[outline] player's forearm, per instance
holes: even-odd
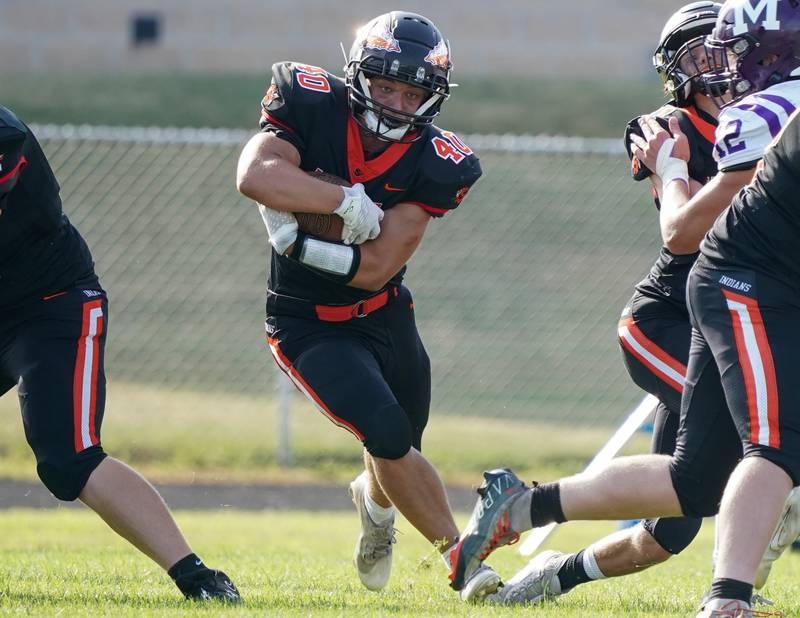
[[[732,198],[740,188],[730,183],[718,182],[716,178],[701,189],[696,195],[690,197],[688,187],[683,183],[673,182],[665,189],[661,204],[660,225],[664,244],[673,254],[689,254],[697,251],[702,240],[720,213],[729,205]]]
[[[663,244],[674,253],[692,253],[694,249],[682,250],[686,248],[680,244],[686,233],[686,210],[691,199],[690,190],[687,184],[679,181],[670,183],[666,188],[661,187],[659,221]]]
[[[371,291],[377,291],[384,287],[388,282],[409,260],[421,242],[430,217],[414,205],[400,205],[386,212],[382,226],[381,234],[374,240],[363,243],[360,247],[360,264],[357,272],[348,285],[354,287]]]
[[[344,195],[341,187],[321,181],[310,176],[291,163],[282,159],[272,159],[261,161],[252,161],[240,166],[237,175],[237,188],[244,195],[275,210],[324,214],[331,214],[342,202]]]
[[[421,239],[421,235],[403,239],[399,245],[393,243],[381,242],[383,233],[375,240],[366,242],[360,245],[361,259],[359,268],[355,275],[348,285],[354,287],[370,291],[377,291],[383,288],[389,281],[405,264],[413,254]]]

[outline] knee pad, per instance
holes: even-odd
[[[396,404],[382,408],[375,416],[376,421],[365,434],[364,445],[370,455],[380,458],[394,460],[404,457],[412,447],[412,431],[410,422],[403,408]]]
[[[42,482],[55,497],[63,501],[73,501],[78,498],[92,472],[106,456],[100,447],[93,447],[66,461],[53,459],[47,459],[40,461],[37,465],[37,472]],[[90,454],[86,451],[95,451]]]
[[[702,522],[702,518],[686,517],[672,517],[668,518],[647,519],[643,522],[643,526],[654,539],[663,549],[671,554],[676,555],[689,546],[699,532]]]
[[[720,503],[729,474],[729,470],[707,470],[705,474],[699,476],[688,474],[682,467],[680,462],[673,457],[670,466],[670,473],[673,485],[681,506],[682,513],[688,518],[701,518],[716,515],[719,510]]]

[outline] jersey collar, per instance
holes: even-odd
[[[692,105],[683,108],[686,114],[693,125],[706,140],[711,143],[715,143],[715,129],[717,125],[717,120],[702,110]]]
[[[353,117],[349,113],[348,118],[347,145],[349,179],[354,183],[361,183],[369,181],[385,173],[405,154],[412,143],[393,143],[379,155],[373,159],[366,160],[362,141],[358,125]]]

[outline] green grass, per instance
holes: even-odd
[[[78,123],[123,125],[255,127],[258,119],[260,100],[268,83],[267,68],[264,74],[151,74],[129,75],[85,74],[2,74],[2,104],[13,109],[27,122]],[[522,80],[508,76],[486,77],[465,75],[456,77],[460,85],[446,104],[439,125],[465,133],[538,133],[610,137],[619,137],[627,119],[662,104],[657,78],[638,81],[577,81],[566,79],[542,78]]]
[[[534,616],[538,618],[665,617],[693,616],[696,605],[710,581],[710,554],[713,541],[712,526],[706,525],[692,547],[666,564],[628,578],[602,581],[582,586],[552,604],[537,608],[464,607],[446,584],[444,568],[427,543],[403,520],[397,524],[401,532],[396,549],[392,580],[385,591],[372,594],[361,587],[349,560],[358,525],[355,513],[177,513],[177,519],[198,553],[212,566],[223,568],[236,582],[247,602],[238,608],[209,607],[183,603],[170,581],[158,568],[115,536],[89,511],[59,510],[43,511],[1,511],[0,517],[0,615],[50,616],[184,616]],[[777,562],[765,592],[789,616],[800,615],[800,603],[794,583],[800,575],[800,557],[791,554]],[[609,524],[567,524],[547,544],[562,550],[577,550],[613,529]],[[510,547],[496,552],[489,561],[506,578],[524,565],[524,559]],[[465,524],[466,514],[460,514],[458,524]]]
[[[336,427],[301,398],[295,396],[292,429],[295,467],[288,470],[279,467],[277,460],[278,423],[274,403],[270,398],[210,392],[200,393],[142,385],[111,382],[108,389],[102,441],[108,452],[132,465],[154,481],[342,483],[351,480],[361,467],[361,447],[350,434]],[[611,434],[608,428],[585,429],[533,422],[436,416],[435,411],[425,435],[424,451],[450,485],[473,486],[480,478],[481,470],[509,464],[527,478],[548,479],[579,471]],[[17,399],[13,391],[0,398],[0,477],[28,480],[36,479],[34,458],[24,439]],[[640,433],[628,449],[637,452],[646,451],[648,437]]]

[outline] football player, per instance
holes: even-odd
[[[42,149],[30,129],[9,110],[0,105],[0,395],[17,386],[26,438],[35,454],[39,478],[56,498],[67,501],[79,499],[96,512],[109,526],[166,570],[187,599],[239,601],[239,593],[224,572],[208,569],[187,544],[160,495],[142,476],[121,462],[106,455],[100,441],[105,402],[104,352],[108,325],[108,299],[95,273],[93,259],[83,238],[63,213],[58,184]]]
[[[633,296],[623,310],[618,330],[621,347],[628,371],[636,384],[659,399],[654,420],[652,452],[667,455],[674,451],[691,334],[691,326],[685,302],[686,278],[698,252],[674,253],[666,246],[662,246],[659,256],[647,277],[637,285]],[[555,551],[541,552],[491,600],[505,603],[536,602],[562,594],[587,581],[630,574],[662,562],[686,548],[699,531],[702,520],[696,517],[648,518],[636,526],[611,535],[576,553],[566,554]],[[693,2],[675,11],[665,23],[653,56],[653,63],[671,102],[652,113],[661,126],[667,126],[668,118],[675,118],[687,138],[691,153],[688,165],[689,181],[696,190],[717,173],[713,155],[714,137],[718,109],[705,92],[701,76],[708,68],[704,39],[713,29],[721,4],[712,2]],[[627,125],[624,138],[634,180],[641,181],[648,178],[655,183],[652,173],[631,151],[631,134],[642,135],[638,116]]]
[[[714,364],[690,301],[690,315],[694,328],[683,395],[676,450],[672,457],[657,455],[618,458],[594,475],[581,475],[527,489],[508,469],[487,473],[482,498],[453,553],[458,556],[456,575],[530,528],[566,519],[612,519],[663,516],[709,517],[718,511],[726,482],[744,452],[744,471],[762,465],[789,468],[782,453],[761,434],[744,429],[774,420],[773,438],[781,433],[782,421],[767,414],[767,403],[777,397],[768,365],[753,365],[757,359],[743,353],[739,362],[717,354]],[[690,158],[688,143],[675,118],[670,119],[668,133],[652,118],[641,119],[644,138],[632,136],[634,156],[656,173],[661,195],[661,226],[666,245],[673,252],[693,252],[709,227],[735,194],[753,179],[759,159],[800,102],[800,84],[794,80],[800,69],[795,50],[800,40],[800,4],[793,2],[730,0],[724,3],[706,45],[712,70],[704,87],[723,110],[716,132],[715,151],[719,172],[692,197],[686,161]],[[733,567],[729,558],[734,540],[727,529],[722,517],[720,558],[709,598],[749,601],[759,561],[750,559]],[[751,508],[760,501],[745,496],[735,504],[745,507],[772,531],[779,515],[767,498],[765,510]],[[779,526],[772,540],[788,546],[794,537]],[[737,541],[751,550],[762,541],[758,534]],[[731,285],[742,291],[751,291],[753,284],[734,277]],[[781,524],[793,524],[791,496]],[[763,329],[750,329],[749,336],[760,332],[758,342],[766,341]],[[737,339],[740,348],[753,339]],[[761,319],[748,314],[754,325]]]
[[[790,544],[795,537],[781,533],[781,526],[791,527],[785,504],[791,489],[800,485],[800,414],[797,407],[800,396],[796,377],[800,339],[797,325],[800,318],[800,217],[796,203],[800,184],[800,117],[795,111],[774,145],[768,148],[754,182],[737,195],[729,209],[715,223],[701,245],[701,255],[690,273],[688,293],[692,319],[696,329],[691,351],[690,374],[698,388],[708,385],[720,405],[727,400],[732,416],[706,425],[709,431],[719,430],[719,423],[734,424],[744,449],[744,457],[736,466],[726,486],[717,520],[720,533],[719,550],[712,584],[699,617],[719,616],[724,610],[734,615],[749,615],[751,587],[760,567],[759,560],[772,543]],[[710,391],[702,401],[689,400],[687,416],[702,412],[709,403]],[[784,513],[777,533],[772,531],[783,507]],[[719,462],[726,467],[736,462]]]
[[[431,380],[429,359],[416,329],[412,296],[403,283],[407,263],[418,247],[429,223],[457,208],[482,173],[477,156],[459,137],[432,124],[450,93],[450,46],[430,19],[414,13],[395,11],[376,17],[359,30],[348,56],[344,79],[312,65],[283,61],[272,66],[272,81],[261,104],[261,131],[246,144],[238,160],[237,189],[260,204],[272,247],[267,297],[266,337],[275,360],[302,393],[333,423],[352,434],[363,446],[364,472],[350,484],[350,491],[363,527],[353,557],[362,584],[370,590],[382,590],[390,576],[396,509],[447,558],[458,534],[438,472],[421,454],[423,432],[428,421]],[[490,569],[478,565],[467,575],[462,599],[472,600],[496,589],[500,578]],[[301,227],[293,212],[341,218],[340,238],[318,237]],[[341,178],[347,186],[325,182],[315,176],[322,172]]]

